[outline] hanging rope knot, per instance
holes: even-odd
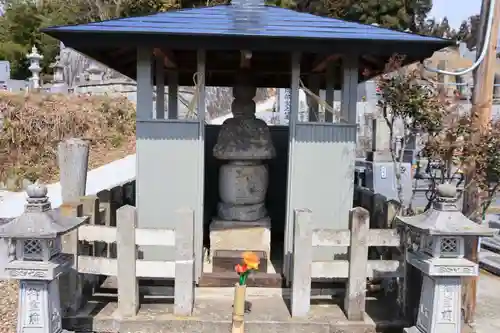
[[[186,114],[186,118],[195,118],[199,115],[198,114],[195,110],[196,107],[198,102],[199,95],[201,91],[201,82],[203,82],[203,77],[201,77],[202,74],[196,71],[193,75],[194,90],[192,99],[188,105],[188,109]]]

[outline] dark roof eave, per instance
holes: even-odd
[[[423,41],[408,40],[408,41],[356,39],[335,39],[269,36],[233,35],[188,34],[182,33],[169,34],[152,32],[90,31],[83,31],[79,30],[63,31],[58,27],[41,29],[41,31],[61,41],[69,47],[81,48],[90,47],[104,48],[124,46],[162,46],[171,48],[184,49],[230,50],[247,49],[258,51],[299,51],[313,53],[325,53],[338,52],[340,47],[346,47],[348,53],[379,55],[386,55],[394,53],[408,54],[416,58],[429,57],[434,52],[443,48],[456,45],[454,41],[442,39],[430,39]]]

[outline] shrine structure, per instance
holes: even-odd
[[[353,204],[356,133],[357,83],[382,73],[387,62],[394,54],[405,55],[405,64],[424,60],[440,49],[453,45],[452,41],[303,13],[267,5],[263,1],[251,0],[210,7],[169,11],[141,17],[134,17],[77,25],[45,28],[44,32],[60,40],[66,45],[137,81],[137,167],[136,186],[137,227],[149,229],[175,228],[175,212],[183,206],[193,210],[194,216],[195,283],[200,283],[204,277],[229,275],[240,250],[252,250],[260,253],[267,263],[260,274],[281,286],[283,276],[288,283],[291,279],[291,257],[293,253],[293,211],[305,207],[314,212],[314,229],[329,230],[348,229],[349,212]],[[253,99],[256,88],[290,88],[289,125],[269,127],[254,116],[255,106]],[[207,86],[233,86],[232,116],[221,125],[206,125],[205,90]],[[341,109],[338,115],[328,114],[320,121],[317,99],[310,100],[308,122],[298,120],[299,90],[302,86],[318,96],[320,88],[326,90],[326,103],[333,106],[334,90],[341,90]],[[178,116],[177,95],[179,86],[195,86],[196,107],[183,119]],[[145,260],[169,260],[175,251],[156,246],[146,245],[139,248]],[[312,252],[313,262],[346,253],[346,248],[338,248],[336,254],[319,248]],[[205,249],[211,249],[213,260],[208,260]]]

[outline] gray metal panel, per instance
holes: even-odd
[[[357,125],[322,123],[297,123],[290,160],[294,164],[289,180],[293,189],[291,192],[289,212],[295,209],[305,208],[312,209],[314,228],[329,229],[347,229],[349,212],[353,203],[355,155]],[[315,249],[313,253],[313,261],[333,259],[334,254],[346,254],[346,249],[339,248],[334,252],[327,248],[324,253]],[[287,236],[290,243],[294,233],[289,231]],[[288,218],[293,218],[290,213]],[[287,221],[288,224],[294,221]]]
[[[137,192],[138,228],[175,228],[175,211],[183,207],[193,209],[195,214],[195,245],[203,233],[202,218],[203,214],[202,207],[199,203],[199,169],[204,167],[203,159],[199,157],[200,147],[204,143],[200,138],[200,126],[198,121],[173,120],[164,119],[160,120],[137,120],[137,180],[136,184]],[[140,248],[143,258],[150,260],[174,260],[175,250],[162,247],[145,246]]]
[[[305,123],[303,122],[296,125],[295,138],[295,142],[310,143],[318,142],[325,143],[338,143],[342,142],[347,143],[351,143],[356,141],[356,125],[349,125],[326,123],[313,123],[315,122]]]

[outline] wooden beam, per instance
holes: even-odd
[[[251,66],[252,53],[251,51],[243,50],[240,53],[240,68],[250,68]]]
[[[316,60],[313,66],[313,72],[322,72],[326,70],[328,63],[338,60],[341,58],[341,55],[337,54],[333,54],[326,57]]]
[[[166,68],[177,68],[177,65],[175,61],[175,57],[172,52],[167,50],[163,50],[159,48],[154,48],[153,53],[156,57],[163,57],[164,59],[164,64]]]
[[[383,62],[374,57],[370,55],[364,55],[360,57],[367,62],[377,66],[379,66],[383,64]]]

